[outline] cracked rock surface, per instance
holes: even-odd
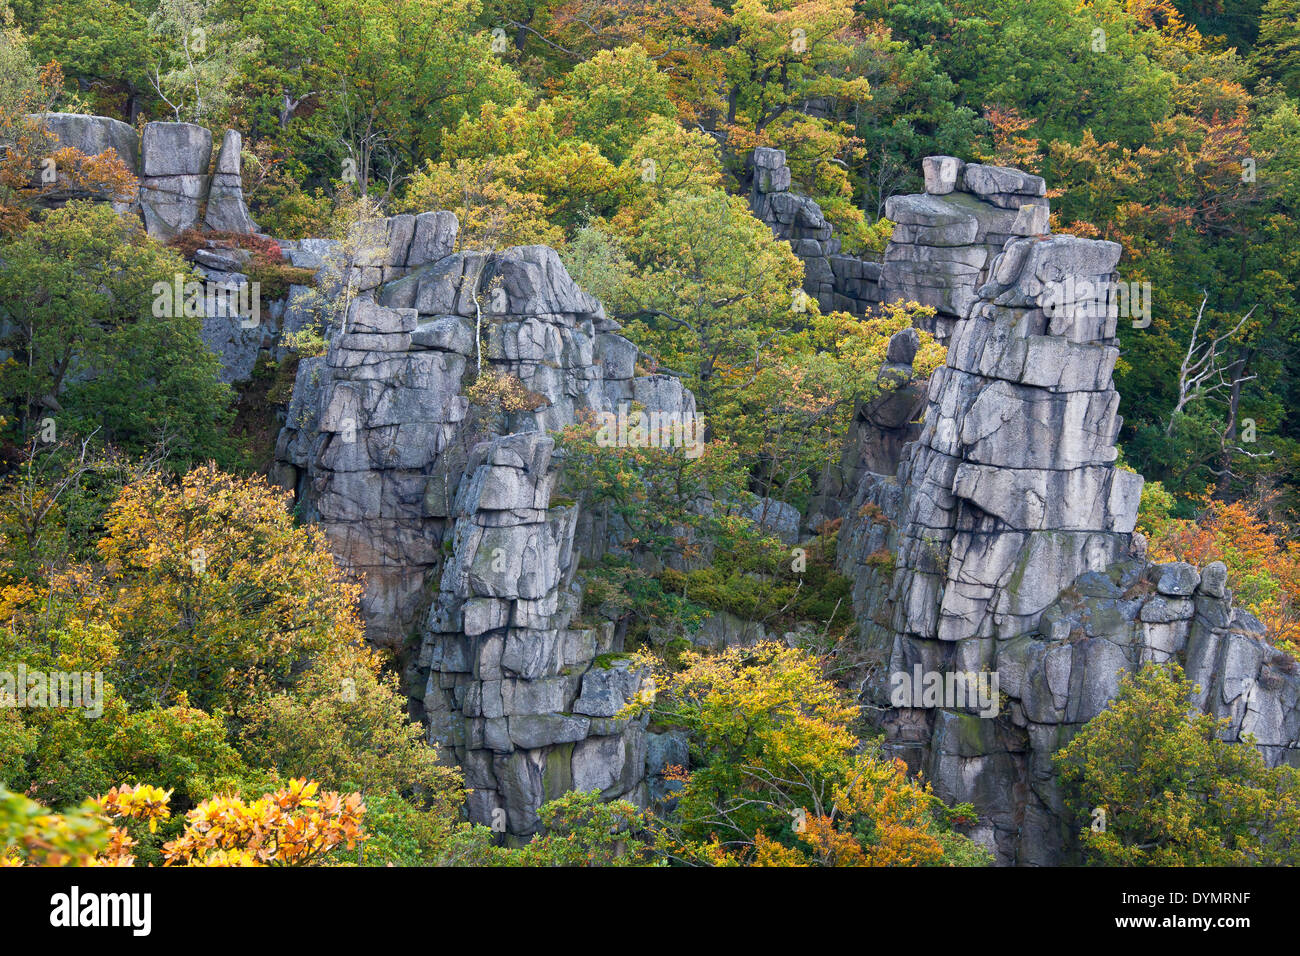
[[[581,505],[553,497],[560,468],[549,432],[635,400],[651,411],[693,416],[695,398],[673,377],[635,375],[637,348],[620,335],[598,301],[575,285],[553,249],[533,245],[496,252],[455,251],[455,220],[448,213],[431,213],[374,226],[385,254],[352,275],[356,297],[326,356],[300,362],[288,423],[280,436],[276,479],[297,490],[303,510],[323,527],[342,562],[367,576],[363,604],[370,638],[409,654],[406,679],[434,743],[466,770],[471,819],[525,838],[539,827],[537,807],[574,787],[647,802],[647,721],[618,715],[642,687],[643,676],[623,654],[612,624],[590,627],[576,623],[582,600],[575,539]],[[477,371],[480,345],[484,369],[515,376],[537,401],[533,409],[492,415],[471,407],[463,392]]]
[[[1072,860],[1079,821],[1067,819],[1050,757],[1117,694],[1121,675],[1149,661],[1179,660],[1201,689],[1197,706],[1229,721],[1226,739],[1253,737],[1268,763],[1297,762],[1300,733],[1300,678],[1285,657],[1264,643],[1260,623],[1232,602],[1223,565],[1151,564],[1134,528],[1143,478],[1114,465],[1120,421],[1112,373],[1118,354],[1116,317],[1105,295],[1122,251],[1117,244],[1061,235],[1024,235],[1017,217],[1035,217],[1033,233],[1047,231],[1043,180],[1013,170],[965,165],[947,156],[926,159],[926,194],[892,199],[889,214],[898,224],[886,256],[881,291],[934,304],[947,331],[948,361],[931,377],[921,432],[902,451],[897,467],[862,475],[840,536],[840,568],[851,580],[862,642],[872,664],[860,696],[865,710],[885,730],[891,750],[927,776],[946,802],[974,802],[981,820],[975,835],[1005,863],[1050,865]],[[919,668],[924,672],[997,675],[1001,697],[997,715],[983,716],[967,701],[932,707],[897,707],[890,701],[891,676]],[[971,251],[989,251],[987,265]]]

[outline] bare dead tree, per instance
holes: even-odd
[[[1204,293],[1197,313],[1187,350],[1182,360],[1179,373],[1179,396],[1167,423],[1165,431],[1167,436],[1172,435],[1176,421],[1188,406],[1225,389],[1239,388],[1242,383],[1253,380],[1258,376],[1239,374],[1244,369],[1239,364],[1228,362],[1222,351],[1224,345],[1236,336],[1255,311],[1254,307],[1244,314],[1235,326],[1227,333],[1197,342],[1209,294]]]

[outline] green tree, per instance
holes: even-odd
[[[1102,865],[1208,866],[1294,865],[1300,858],[1300,772],[1288,767],[1267,768],[1257,748],[1247,743],[1229,743],[1220,738],[1226,722],[1192,710],[1192,687],[1177,664],[1150,664],[1123,678],[1118,695],[1106,710],[1091,720],[1054,759],[1067,795],[1067,805],[1079,820],[1089,821],[1079,834],[1086,858]]]
[[[251,699],[289,685],[293,671],[314,655],[360,642],[363,630],[356,609],[358,590],[337,566],[319,529],[296,527],[282,492],[270,488],[262,478],[239,479],[207,466],[193,469],[176,484],[157,474],[147,475],[126,487],[106,518],[106,532],[98,547],[106,572],[98,615],[120,635],[119,686],[135,705],[185,701],[209,711],[237,710]]]
[[[907,779],[902,763],[882,758],[870,747],[862,748],[850,728],[857,710],[822,673],[819,660],[805,651],[763,642],[752,648],[729,648],[717,655],[683,654],[684,670],[662,677],[653,710],[655,722],[685,730],[690,740],[691,769],[678,796],[677,810],[666,823],[665,845],[672,856],[686,861],[730,865],[986,865],[990,856],[951,829],[956,819],[974,820],[970,806],[948,809],[925,788]]]
[[[228,115],[234,100],[233,85],[241,65],[259,50],[261,42],[257,37],[246,35],[235,22],[216,20],[214,0],[159,0],[158,6],[148,18],[148,29],[154,38],[155,56],[150,78],[154,91],[173,113],[175,119],[209,124]]]
[[[544,830],[520,849],[501,851],[496,862],[511,866],[633,866],[645,864],[650,859],[651,845],[647,814],[627,800],[602,801],[598,792],[583,793],[572,791],[538,808]]]
[[[566,76],[562,92],[556,103],[557,108],[570,118],[578,136],[594,145],[614,164],[622,163],[632,145],[645,131],[651,116],[676,117],[676,109],[668,95],[669,78],[659,71],[642,46],[634,44],[610,51],[601,51],[589,60],[579,64]]]
[[[250,125],[302,167],[309,185],[346,184],[363,194],[391,195],[400,179],[428,161],[440,159],[440,137],[466,114],[475,115],[484,102],[513,103],[526,91],[516,75],[490,48],[490,39],[474,22],[480,6],[475,0],[396,0],[379,5],[363,0],[326,0],[320,3],[272,0],[234,0],[243,23],[266,43],[261,55],[244,69]]]
[[[1267,0],[1260,13],[1258,40],[1251,58],[1252,65],[1257,75],[1273,79],[1294,98],[1300,98],[1300,2],[1296,0]]]
[[[90,435],[136,453],[161,445],[173,464],[213,457],[227,462],[234,457],[233,445],[223,429],[229,419],[230,389],[218,380],[218,360],[202,342],[198,317],[171,314],[177,309],[156,309],[156,283],[172,288],[178,276],[188,281],[191,269],[179,256],[145,236],[142,227],[102,204],[71,203],[0,247],[7,268],[0,270],[0,315],[9,325],[2,343],[10,355],[0,368],[0,398],[6,405],[11,438],[20,441]]]
[[[627,240],[627,254],[637,267],[625,290],[627,334],[670,369],[685,376],[707,413],[722,390],[744,377],[798,317],[791,310],[802,281],[802,266],[786,242],[774,239],[768,226],[753,217],[744,199],[712,190],[697,194],[676,193],[644,219],[636,233]]]
[[[31,39],[33,54],[41,64],[57,60],[68,79],[75,82],[78,93],[87,97],[94,111],[101,114],[119,115],[132,125],[154,95],[147,73],[152,51],[147,16],[134,4],[117,0],[63,0],[50,6],[41,17]]]

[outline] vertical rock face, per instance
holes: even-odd
[[[991,276],[967,320],[955,326],[946,364],[931,379],[925,424],[917,441],[905,452],[898,476],[901,494],[868,480],[860,487],[856,510],[869,502],[878,507],[897,494],[898,570],[880,597],[881,624],[898,633],[941,642],[1008,637],[1029,628],[1063,585],[1085,570],[1098,570],[1124,552],[1135,521],[1141,477],[1115,468],[1118,397],[1109,378],[1119,351],[1114,344],[1114,320],[1092,302],[1052,302],[1054,291],[1072,277],[1107,283],[1121,251],[1117,245],[1064,236],[1010,241],[994,263]],[[851,533],[872,537],[870,522],[859,524],[851,508]],[[883,586],[874,572],[862,579],[863,586]]]
[[[1067,819],[1050,757],[1116,694],[1121,674],[1151,660],[1181,659],[1202,689],[1199,706],[1230,719],[1229,740],[1253,731],[1269,762],[1295,759],[1300,720],[1295,670],[1260,640],[1259,622],[1232,607],[1221,564],[1199,573],[1188,565],[1150,565],[1134,528],[1142,478],[1114,466],[1120,418],[1111,374],[1118,355],[1115,311],[1109,295],[1120,246],[1068,236],[1017,237],[1006,216],[1039,217],[1033,229],[1046,226],[1041,180],[1011,170],[963,165],[947,156],[926,160],[927,194],[890,200],[898,225],[886,255],[885,294],[899,290],[899,275],[913,291],[934,290],[950,321],[947,363],[931,379],[924,424],[893,475],[864,475],[841,533],[840,569],[851,578],[861,637],[874,665],[862,688],[863,703],[882,725],[893,750],[928,777],[945,800],[974,802],[982,819],[978,834],[1005,863],[1051,864],[1066,860],[1081,822]],[[995,675],[999,683],[986,708],[966,700],[919,699],[911,692],[913,675]],[[997,240],[999,249],[987,265],[955,273],[948,258],[926,259],[919,247],[976,249]]]
[[[193,124],[153,122],[145,125],[141,147],[140,204],[149,235],[167,239],[199,224],[201,203],[208,194],[212,139],[211,131]]]
[[[579,505],[551,499],[560,466],[549,432],[573,423],[584,412],[616,411],[623,402],[683,417],[694,415],[694,397],[673,377],[635,375],[637,348],[618,334],[599,302],[576,286],[553,250],[543,247],[447,254],[412,268],[412,260],[450,250],[455,238],[455,219],[443,213],[396,218],[374,229],[390,240],[385,255],[353,274],[360,293],[324,358],[301,361],[286,427],[280,436],[276,479],[297,489],[304,511],[322,525],[343,563],[367,575],[363,607],[371,638],[407,654],[407,682],[430,729],[430,740],[465,767],[472,819],[522,836],[536,831],[539,804],[575,787],[645,801],[646,723],[616,718],[643,680],[620,653],[612,627],[574,626],[581,603],[574,538]],[[518,378],[536,407],[493,415],[471,408],[461,388],[477,367],[481,346],[484,369]]]
[[[612,623],[595,629],[570,626],[582,600],[573,580],[578,561],[573,546],[577,504],[549,504],[554,475],[551,438],[527,431],[483,442],[471,450],[453,508],[452,546],[426,630],[418,665],[428,673],[423,702],[433,742],[455,753],[473,790],[469,805],[471,820],[489,824],[503,819],[511,833],[526,835],[538,828],[537,807],[569,789],[600,790],[606,797],[629,797],[644,805],[645,717],[632,722],[615,716],[641,687],[641,675],[617,654]]]

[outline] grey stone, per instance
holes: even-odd
[[[1013,168],[978,164],[966,164],[962,172],[962,184],[964,189],[978,196],[1012,194],[1030,197],[1041,197],[1046,195],[1046,184],[1042,177],[1020,171]]]
[[[1160,566],[1156,584],[1157,590],[1163,595],[1182,597],[1189,597],[1193,594],[1200,583],[1201,577],[1194,566],[1180,561]]]
[[[1226,595],[1227,573],[1226,565],[1222,562],[1217,561],[1209,564],[1202,570],[1199,587],[1203,593],[1216,598],[1222,598]]]
[[[458,223],[453,213],[443,211],[421,213],[415,216],[413,236],[410,245],[406,265],[411,268],[438,261],[453,253],[458,232]]]
[[[226,130],[216,161],[216,169],[209,192],[204,219],[206,225],[212,230],[242,234],[250,234],[258,231],[256,223],[252,220],[245,203],[241,179],[241,160],[242,138],[236,130]]]
[[[621,659],[603,666],[598,663],[583,675],[581,696],[573,704],[573,712],[594,717],[612,717],[618,714],[635,695],[640,687],[642,678],[641,674],[628,659]]]
[[[429,321],[421,321],[411,333],[411,342],[414,347],[454,352],[469,357],[475,354],[475,335],[473,323],[466,318],[452,315],[437,316]]]
[[[34,119],[43,120],[45,126],[57,139],[57,146],[73,148],[88,156],[95,156],[111,149],[134,175],[139,169],[139,137],[134,128],[123,122],[105,117],[71,113],[52,112],[33,116]]]
[[[234,249],[214,249],[200,248],[195,251],[194,258],[197,263],[209,269],[236,272],[244,266],[250,258],[250,254],[246,250]]]
[[[1155,623],[1167,623],[1178,621],[1190,620],[1194,614],[1194,604],[1190,599],[1178,597],[1168,597],[1159,595],[1148,599],[1142,607],[1140,619],[1144,622]]]
[[[141,174],[143,178],[166,176],[201,175],[207,174],[211,157],[212,143],[212,134],[209,130],[191,123],[167,122],[151,122],[144,126],[141,149],[142,159]]]
[[[909,328],[892,335],[888,344],[886,358],[888,362],[901,364],[910,367],[913,363],[920,344],[919,336],[914,328]]]
[[[798,510],[788,503],[769,497],[764,497],[746,511],[746,515],[762,528],[774,534],[787,544],[798,542],[800,517]]]
[[[924,158],[922,162],[926,193],[933,195],[943,195],[953,192],[960,180],[965,163],[956,157],[946,156],[930,156]]]
[[[513,715],[508,718],[509,735],[512,744],[518,748],[531,749],[562,743],[572,743],[586,738],[590,722],[587,718],[557,713],[542,714],[525,714]]]
[[[580,792],[605,791],[616,785],[622,777],[627,757],[627,742],[620,735],[588,738],[575,745],[572,756],[572,773],[574,789]]]

